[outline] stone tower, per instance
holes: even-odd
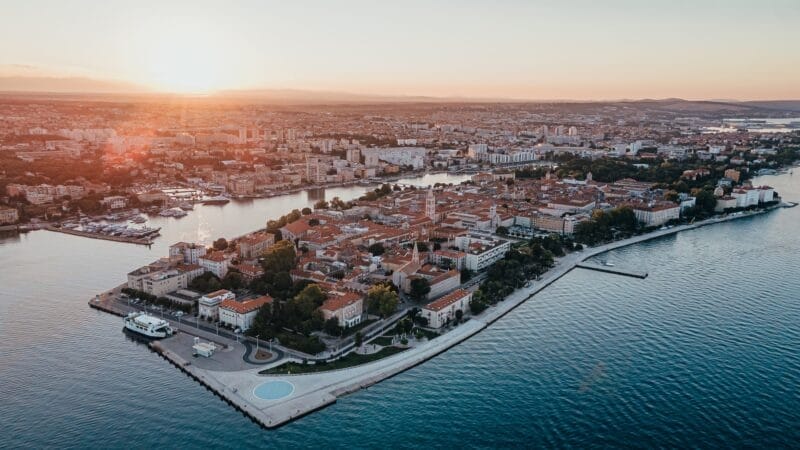
[[[426,216],[431,219],[435,223],[436,221],[436,201],[434,193],[432,188],[429,188],[426,199]]]

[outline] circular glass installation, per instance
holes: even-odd
[[[266,400],[275,400],[287,397],[293,393],[294,389],[294,385],[289,382],[281,380],[275,381],[268,381],[256,386],[253,392],[256,397]]]

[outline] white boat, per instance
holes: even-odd
[[[194,209],[194,207],[192,203],[188,202],[183,202],[178,205],[180,209],[181,209],[185,211],[190,211]]]
[[[204,204],[225,204],[229,202],[231,200],[227,197],[222,195],[218,195],[218,196],[209,197],[205,198],[202,202]]]
[[[176,207],[175,208],[171,208],[163,210],[159,213],[160,216],[167,217],[175,217],[177,218],[186,216],[188,213],[180,208]]]
[[[169,325],[167,321],[156,317],[150,316],[142,312],[132,312],[126,316],[124,320],[125,328],[130,331],[152,338],[162,338],[173,335],[174,331]]]

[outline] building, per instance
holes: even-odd
[[[672,220],[676,220],[680,218],[681,206],[671,202],[651,202],[646,204],[634,204],[630,205],[638,221],[644,223],[645,226],[660,226]]]
[[[221,302],[218,307],[219,315],[219,321],[223,324],[246,331],[252,326],[253,321],[261,307],[268,304],[271,305],[273,301],[272,297],[266,295],[253,299],[251,299],[240,302],[233,299],[226,299]]]
[[[460,310],[465,313],[469,307],[469,303],[472,298],[472,292],[461,289],[458,289],[436,300],[421,308],[421,316],[427,318],[429,328],[439,328],[456,318],[456,311]]]
[[[448,266],[453,269],[459,270],[459,271],[463,270],[465,265],[466,253],[448,249],[439,249],[441,250],[434,251],[431,256],[431,262],[440,266]]]
[[[171,269],[153,273],[143,278],[141,282],[141,290],[149,294],[159,297],[165,296],[167,293],[188,287],[188,278],[185,273],[175,269]]]
[[[280,228],[282,238],[290,242],[294,243],[298,239],[303,238],[310,228],[311,228],[306,220],[299,219]]]
[[[430,290],[426,298],[435,298],[455,289],[461,284],[460,273],[458,270],[450,270],[443,273],[439,273],[429,279]]]
[[[466,254],[464,268],[474,271],[479,271],[491,265],[495,262],[503,258],[510,249],[510,241],[483,235],[473,234],[455,237],[455,245]]]
[[[18,222],[19,218],[18,210],[14,208],[0,207],[0,224],[12,224]]]
[[[103,198],[103,199],[100,203],[105,206],[111,209],[121,209],[126,207],[128,201],[126,197],[120,196],[108,196]]]
[[[198,258],[199,265],[219,278],[222,279],[227,275],[228,270],[229,260],[224,253],[220,251],[216,251]]]
[[[255,233],[246,236],[238,240],[238,250],[239,256],[243,259],[251,259],[256,258],[263,254],[270,246],[274,244],[274,235],[270,233]]]
[[[215,321],[219,319],[219,305],[226,300],[235,300],[235,294],[227,290],[222,289],[202,296],[198,302],[199,310],[198,308],[199,317],[204,318],[210,318]]]
[[[169,255],[171,260],[174,257],[180,257],[185,264],[199,264],[199,258],[206,254],[206,249],[203,245],[183,242],[179,242],[169,247]]]
[[[351,327],[361,323],[363,312],[363,296],[352,292],[330,292],[327,299],[320,308],[326,321],[332,318],[336,318],[340,326],[345,327]]]
[[[426,217],[430,218],[433,223],[437,223],[436,208],[436,201],[433,189],[431,187],[428,191],[426,198]]]

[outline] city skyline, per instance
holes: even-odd
[[[753,2],[647,3],[620,1],[601,6],[579,0],[567,3],[506,1],[496,5],[480,2],[426,4],[411,2],[398,7],[351,1],[328,6],[319,2],[299,4],[240,2],[222,8],[209,2],[113,5],[87,1],[65,3],[37,1],[7,6],[0,27],[0,91],[110,92],[140,92],[206,94],[244,90],[283,89],[368,95],[535,100],[593,100],[658,98],[769,100],[800,98],[800,61],[784,51],[785,43],[800,40],[800,32],[794,25],[800,17],[798,4],[782,0],[759,5]]]

